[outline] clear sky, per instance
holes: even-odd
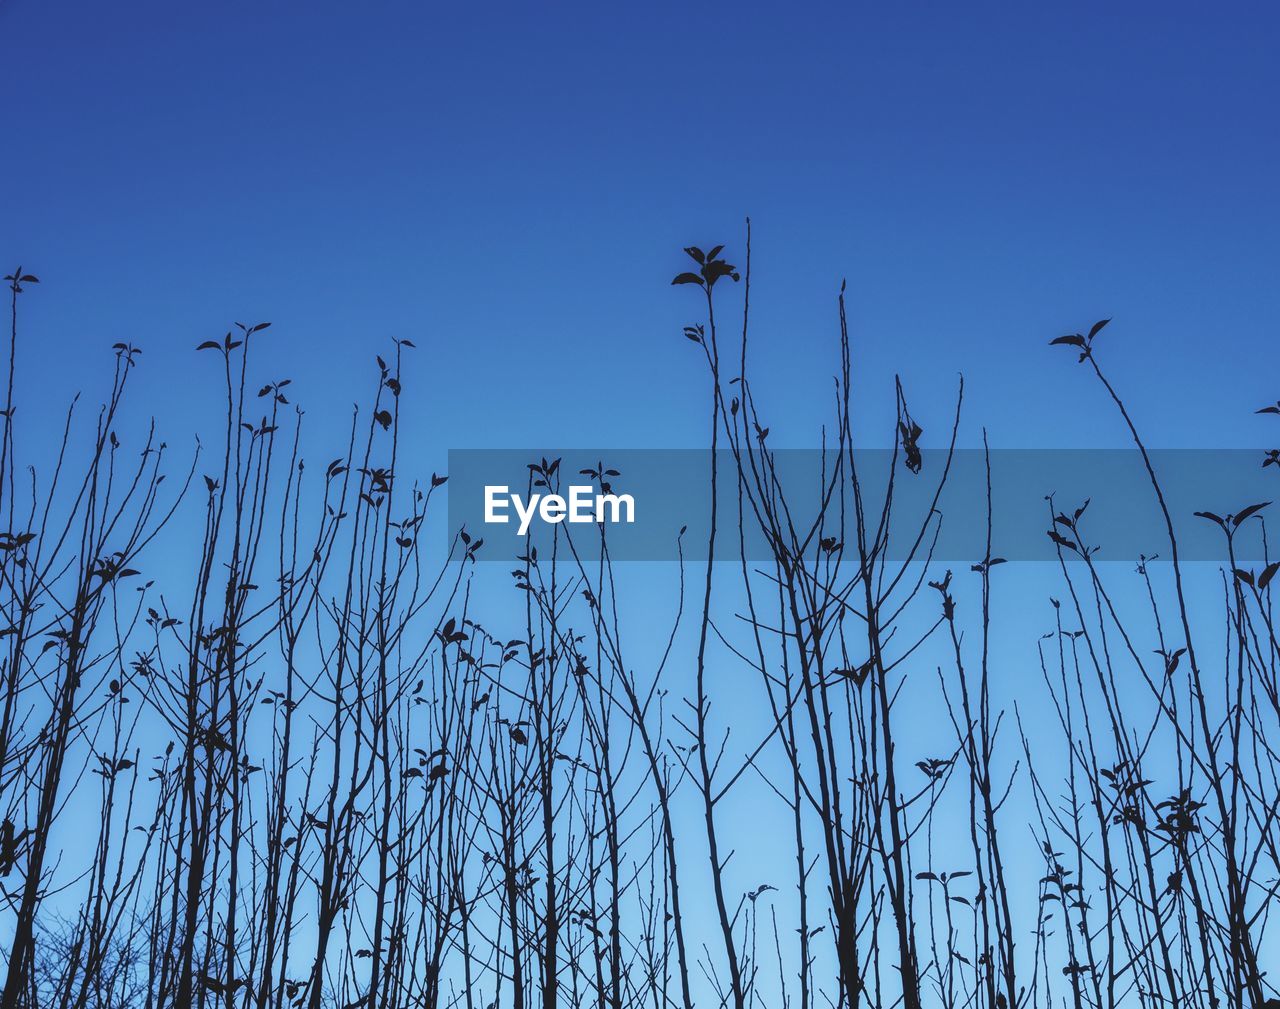
[[[1271,431],[1251,410],[1275,397],[1280,138],[1275,113],[1280,12],[1258,4],[673,5],[263,4],[47,3],[7,0],[0,7],[0,74],[7,110],[0,133],[0,255],[43,277],[25,306],[31,334],[62,368],[57,388],[100,390],[111,342],[126,336],[145,348],[147,387],[183,393],[157,413],[175,440],[202,399],[188,395],[209,372],[191,349],[237,320],[275,323],[263,372],[294,379],[297,398],[321,417],[373,389],[372,353],[400,335],[420,345],[416,426],[431,448],[555,444],[702,445],[702,375],[679,331],[698,308],[687,290],[668,289],[685,244],[724,244],[741,259],[744,216],[753,216],[755,342],[778,444],[811,445],[823,403],[809,391],[834,368],[834,292],[847,276],[874,442],[890,437],[892,371],[904,370],[916,415],[940,414],[959,371],[969,379],[973,420],[987,424],[997,445],[1120,444],[1114,421],[1049,337],[1113,315],[1104,351],[1163,445],[1264,444]],[[485,393],[459,377],[483,374]]]
[[[893,373],[902,372],[913,414],[933,440],[948,421],[957,374],[966,375],[970,445],[985,424],[996,447],[1125,445],[1115,414],[1052,337],[1112,316],[1098,350],[1157,446],[1226,447],[1280,444],[1275,418],[1252,413],[1280,396],[1280,115],[1280,7],[1266,3],[605,4],[63,2],[0,0],[0,266],[21,265],[42,279],[24,298],[20,368],[48,379],[23,386],[24,435],[56,423],[73,391],[95,404],[109,385],[112,343],[126,339],[145,348],[134,414],[154,413],[170,445],[185,446],[219,409],[216,368],[194,348],[239,322],[272,321],[256,371],[259,380],[287,378],[308,414],[308,457],[340,455],[353,401],[367,401],[378,381],[373,359],[400,336],[419,348],[406,374],[408,465],[420,477],[440,469],[450,447],[705,446],[707,377],[680,327],[699,318],[699,298],[669,280],[687,265],[682,246],[720,244],[741,265],[745,216],[753,218],[753,359],[774,445],[815,446],[836,364],[836,291],[848,279],[864,443],[885,445],[893,434]],[[1020,654],[1031,655],[1046,613],[1037,611]]]

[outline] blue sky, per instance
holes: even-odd
[[[398,335],[418,342],[416,416],[425,448],[554,444],[699,445],[705,432],[701,374],[678,330],[698,311],[690,292],[666,288],[687,243],[724,243],[741,258],[744,215],[754,218],[754,341],[779,444],[812,445],[823,404],[809,392],[834,368],[834,291],[847,276],[872,442],[887,439],[893,370],[904,370],[917,415],[941,417],[958,371],[970,381],[971,420],[990,426],[994,443],[1019,446],[1120,444],[1112,417],[1046,338],[1112,315],[1105,358],[1165,445],[1262,445],[1271,432],[1251,411],[1279,394],[1273,380],[1278,214],[1274,62],[1280,15],[1264,4],[974,5],[893,10],[890,5],[559,5],[306,5],[47,5],[11,0],[0,9],[0,78],[9,97],[0,165],[5,197],[0,250],[45,280],[25,305],[30,333],[63,369],[58,388],[100,389],[110,344],[125,335],[146,349],[145,389],[185,393],[156,412],[176,442],[201,399],[187,395],[207,374],[192,347],[236,321],[272,320],[262,373],[289,377],[320,428],[373,386],[372,354]],[[459,377],[483,375],[484,392]]]
[[[419,347],[405,378],[410,465],[420,477],[441,469],[450,447],[701,446],[707,442],[706,377],[680,327],[701,317],[694,291],[669,287],[687,244],[721,244],[741,264],[745,216],[753,218],[753,359],[774,445],[815,446],[836,364],[836,290],[848,278],[863,442],[885,445],[893,431],[893,373],[902,371],[913,413],[933,439],[946,424],[958,373],[968,381],[968,444],[986,424],[995,447],[1125,445],[1116,416],[1052,337],[1113,316],[1098,351],[1156,446],[1255,447],[1276,441],[1275,420],[1252,412],[1280,396],[1275,354],[1280,308],[1280,129],[1276,113],[1280,10],[1266,3],[894,4],[281,4],[63,3],[0,3],[0,258],[42,277],[23,301],[21,367],[46,381],[24,387],[26,432],[54,422],[76,389],[96,403],[109,384],[112,343],[127,339],[145,348],[134,419],[154,412],[170,445],[185,446],[219,409],[216,369],[193,349],[238,322],[272,321],[255,373],[260,380],[289,378],[308,413],[307,456],[327,460],[342,451],[352,403],[376,388],[373,355],[408,337]],[[1025,662],[1049,617],[1035,611],[1025,640],[1003,644]]]

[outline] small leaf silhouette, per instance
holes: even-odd
[[[1253,515],[1257,513],[1270,504],[1270,502],[1264,502],[1252,505],[1244,509],[1234,517],[1232,522],[1233,526],[1238,528],[1240,524]]]

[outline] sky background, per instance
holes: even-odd
[[[1111,316],[1098,353],[1155,446],[1249,448],[1280,441],[1274,419],[1253,412],[1280,397],[1276,366],[1280,290],[1279,8],[1265,4],[719,4],[550,5],[61,3],[0,0],[0,258],[42,278],[22,299],[21,371],[25,439],[51,438],[74,391],[96,404],[109,387],[113,343],[125,339],[145,349],[131,418],[156,415],[162,436],[181,453],[219,412],[218,367],[194,347],[239,322],[273,322],[258,350],[255,381],[288,378],[308,414],[304,453],[327,462],[344,448],[353,401],[368,402],[379,380],[373,358],[400,337],[418,345],[405,376],[406,463],[418,477],[442,470],[449,448],[702,447],[707,439],[706,372],[680,329],[702,315],[697,291],[669,286],[689,244],[720,245],[741,266],[747,214],[753,219],[752,358],[774,445],[815,447],[838,361],[836,292],[847,277],[862,443],[886,445],[894,432],[893,375],[901,371],[912,411],[934,445],[950,420],[958,375],[967,379],[966,443],[1020,448],[1124,446],[1128,438],[1096,387],[1051,338]],[[1036,648],[1031,634],[1000,646],[1026,660]],[[724,290],[730,318],[742,289]]]
[[[903,370],[914,415],[944,425],[958,372],[969,381],[970,420],[1008,447],[1123,445],[1113,417],[1050,337],[1113,316],[1101,352],[1160,445],[1264,445],[1271,428],[1251,411],[1280,395],[1274,375],[1278,249],[1276,70],[1280,13],[1266,4],[974,5],[890,10],[890,5],[562,5],[367,4],[252,5],[58,4],[8,0],[0,5],[0,80],[8,97],[0,148],[0,255],[43,278],[26,303],[25,366],[57,365],[56,389],[101,394],[114,341],[129,338],[147,352],[139,381],[172,444],[196,429],[211,365],[192,350],[236,321],[273,321],[260,374],[292,378],[311,425],[341,438],[351,402],[374,390],[372,355],[404,336],[420,346],[405,387],[418,392],[406,420],[433,461],[446,447],[552,445],[699,446],[705,441],[704,376],[680,331],[699,311],[695,293],[667,287],[687,244],[721,244],[740,263],[746,214],[754,219],[753,350],[777,445],[813,445],[835,359],[835,291],[847,277],[869,444],[891,434],[893,371]],[[61,394],[24,408],[61,412]]]

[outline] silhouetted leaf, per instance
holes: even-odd
[[[1056,544],[1066,549],[1073,551],[1078,551],[1077,544],[1058,533],[1056,530],[1049,530],[1048,535]]]
[[[1268,506],[1271,502],[1263,502],[1249,506],[1234,516],[1232,525],[1238,528],[1241,523],[1264,508]]]

